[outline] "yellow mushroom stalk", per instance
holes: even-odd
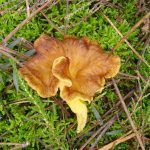
[[[87,120],[87,108],[85,102],[81,101],[83,100],[77,99],[72,99],[74,100],[67,101],[67,103],[71,109],[73,113],[74,112],[76,114],[77,118],[78,125],[77,128],[77,133],[80,133],[82,131],[86,124]]]
[[[94,94],[98,91],[102,91],[104,87],[105,81],[106,78],[110,78],[115,76],[119,72],[120,64],[120,59],[119,57],[103,51],[103,50],[97,42],[92,42],[86,38],[78,39],[74,37],[64,37],[64,40],[59,40],[44,34],[42,34],[34,43],[34,47],[37,53],[29,60],[25,62],[23,67],[19,69],[20,75],[26,80],[30,87],[37,91],[40,97],[46,98],[57,95],[56,94],[59,88],[60,90],[60,94],[61,98],[65,101],[71,109],[77,116],[77,124],[78,122],[77,131],[78,133],[82,131],[86,124],[87,120],[87,110],[86,101],[91,102],[93,99]]]

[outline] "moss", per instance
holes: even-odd
[[[16,64],[4,56],[0,55],[0,133],[0,142],[24,143],[29,140],[30,144],[26,149],[72,149],[81,147],[88,139],[91,134],[84,134],[81,141],[77,138],[76,130],[76,120],[75,115],[70,112],[69,108],[65,105],[64,107],[71,113],[71,117],[68,117],[62,113],[61,107],[55,104],[52,99],[48,99],[48,100],[38,97],[37,93],[30,88],[28,86],[20,77],[18,74]],[[65,19],[66,15],[66,5],[65,1],[62,1],[50,8],[44,10],[44,12],[52,22],[63,30],[67,22],[69,26],[67,30],[67,34],[79,37],[87,36],[92,40],[97,40],[106,51],[110,51],[117,43],[121,38],[118,34],[106,20],[102,15],[100,11],[95,12],[94,14],[86,19],[81,21],[82,18],[88,16],[92,7],[94,6],[94,2],[90,4],[89,1],[84,1],[69,2],[69,12],[70,16],[68,21]],[[137,1],[129,0],[125,1],[121,0],[112,0],[113,5],[121,6],[120,9],[113,7],[107,7],[105,6],[101,7],[101,11],[106,14],[120,31],[124,35],[141,17],[136,16],[137,9],[136,6]],[[17,25],[26,18],[25,3],[26,2],[14,0],[5,5],[6,0],[0,0],[0,11],[8,11],[0,16],[0,40],[7,36]],[[22,37],[32,42],[43,32],[61,39],[62,36],[40,13],[30,20],[27,25],[20,29],[8,43],[13,42],[18,38]],[[96,117],[91,108],[94,106],[105,123],[118,109],[116,109],[109,115],[103,118],[103,115],[117,103],[118,99],[114,91],[113,86],[109,86],[103,91],[102,96],[97,94],[94,101],[89,107],[89,114],[88,123],[84,131],[84,132],[93,126],[96,121]],[[115,52],[116,54],[120,56],[122,65],[120,71],[127,74],[136,75],[136,65],[139,59],[124,42]],[[126,115],[124,114],[110,127],[108,132],[120,130],[122,132],[116,132],[109,135],[105,134],[96,146],[101,147],[106,144],[125,134],[129,127],[129,123],[126,123],[123,127],[121,123],[126,119]],[[141,126],[146,137],[149,134],[145,134],[144,130],[148,131],[149,115],[148,95],[146,93],[133,116],[133,118],[139,127],[144,119],[145,123]],[[125,80],[119,81],[118,85],[121,91],[122,95],[126,95],[130,91],[135,88],[136,80]],[[137,29],[130,35],[129,40],[140,54],[143,48],[143,44],[140,44],[137,48],[136,45],[141,40],[137,37],[141,34],[141,29]],[[149,68],[142,62],[139,71],[145,78],[149,77]],[[132,143],[128,142],[124,142],[115,147],[116,150],[130,149]],[[25,53],[27,50],[19,44],[12,48],[20,53]],[[147,61],[150,58],[147,50],[144,57]],[[129,110],[132,112],[134,105],[130,105]],[[3,146],[2,149],[10,149],[10,146]],[[140,80],[143,89],[145,83]],[[93,129],[94,133],[99,127],[97,127]],[[33,6],[33,0],[29,5]],[[16,89],[15,83],[18,87],[18,92]],[[133,96],[131,100],[136,99]],[[119,15],[120,19],[116,19]],[[130,60],[126,62],[128,58]]]

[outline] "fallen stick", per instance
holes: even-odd
[[[51,0],[49,0],[39,8],[36,10],[31,14],[29,15],[31,16],[29,16],[19,24],[18,24],[16,28],[6,36],[2,43],[3,43],[4,46],[12,36],[21,28],[31,20],[32,18],[33,17],[39,12],[49,5],[51,2]]]
[[[124,142],[136,136],[136,135],[137,134],[133,133],[131,134],[130,134],[124,137],[122,137],[106,145],[99,149],[97,150],[108,150],[123,142]]]

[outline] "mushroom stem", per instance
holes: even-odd
[[[77,133],[80,133],[82,131],[86,124],[87,120],[87,109],[86,104],[83,100],[76,98],[72,100],[68,100],[67,103],[73,112],[76,114],[77,118],[77,122],[78,124],[77,129]]]

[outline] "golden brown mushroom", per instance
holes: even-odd
[[[109,53],[104,52],[97,42],[92,42],[85,38],[79,39],[72,37],[66,37],[61,41],[43,34],[35,41],[34,46],[36,50],[37,54],[30,59],[29,61],[25,62],[23,67],[19,69],[21,75],[33,89],[37,91],[37,92],[41,97],[45,98],[53,96],[57,93],[58,89],[60,89],[60,95],[67,103],[70,107],[72,111],[76,114],[78,123],[77,132],[82,131],[86,123],[87,119],[87,109],[86,105],[84,101],[88,101],[88,102],[92,101],[94,94],[98,91],[102,91],[105,83],[105,79],[113,77],[118,73],[120,66],[120,58]]]

